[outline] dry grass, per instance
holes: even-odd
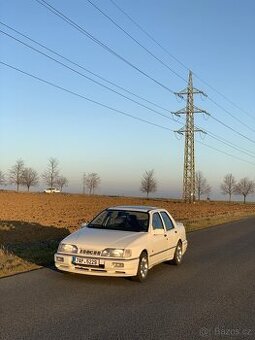
[[[0,248],[0,277],[8,276],[8,275],[22,272],[34,269],[39,267],[37,265],[31,262],[25,261],[27,260],[22,259],[9,250],[2,246]]]
[[[248,216],[255,215],[255,204],[249,204],[245,205],[238,203],[210,202],[200,202],[193,204],[186,204],[180,201],[169,200],[165,199],[151,199],[116,197],[96,196],[92,197],[80,195],[61,194],[51,195],[39,193],[0,192],[0,277],[42,266],[52,265],[53,255],[56,250],[59,240],[78,228],[81,223],[92,219],[95,215],[106,207],[120,205],[145,205],[158,206],[168,209],[175,219],[183,222],[186,227],[187,231],[191,231],[226,222],[239,219]]]

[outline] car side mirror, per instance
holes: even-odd
[[[87,227],[88,223],[86,222],[84,223],[82,223],[80,228],[82,229],[83,228]]]
[[[153,234],[156,235],[164,235],[165,233],[164,229],[155,229],[154,231],[153,229]]]

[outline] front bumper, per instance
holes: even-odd
[[[62,271],[67,271],[67,272],[83,274],[99,276],[112,276],[119,277],[132,276],[136,276],[139,260],[139,258],[127,259],[104,258],[98,257],[94,257],[99,260],[99,266],[92,266],[77,264],[73,263],[73,259],[75,255],[71,254],[64,254],[56,253],[54,256],[55,264],[56,268]],[[79,258],[83,256],[78,255]]]

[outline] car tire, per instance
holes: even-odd
[[[176,265],[180,265],[182,262],[183,255],[182,248],[182,243],[179,241],[177,244],[175,251],[174,257],[172,261],[172,263]]]
[[[148,256],[146,252],[144,251],[143,251],[140,256],[137,272],[137,275],[131,278],[135,281],[140,282],[144,282],[146,279],[148,275],[149,267],[148,260]]]

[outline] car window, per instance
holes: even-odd
[[[152,221],[152,225],[154,230],[157,229],[164,229],[164,227],[161,219],[159,213],[154,213],[153,216]]]
[[[166,229],[166,230],[170,230],[174,228],[173,222],[172,222],[170,218],[166,212],[161,212],[161,214],[160,212],[161,216],[163,219]]]
[[[91,221],[87,227],[90,228],[117,230],[136,232],[148,232],[148,225],[149,217],[148,213],[144,212],[131,211],[125,210],[105,210],[100,214],[92,221]]]

